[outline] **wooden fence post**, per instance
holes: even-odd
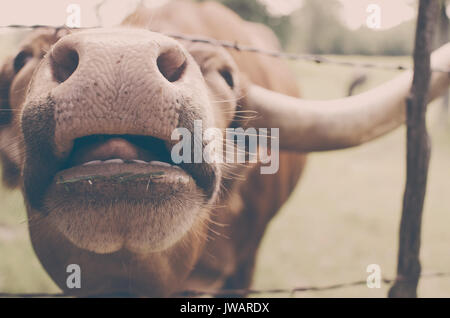
[[[428,168],[431,148],[426,126],[426,100],[431,73],[430,68],[430,57],[432,46],[433,35],[438,18],[439,2],[435,0],[420,0],[415,41],[414,58],[414,76],[410,94],[407,100],[407,171],[406,186],[404,194],[402,215],[399,234],[399,244],[397,274],[396,280],[389,292],[388,297],[417,297],[417,287],[421,270],[419,258],[422,214],[426,189]]]

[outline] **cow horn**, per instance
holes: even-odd
[[[313,101],[296,98],[274,92],[255,85],[250,85],[247,92],[246,101],[247,108],[259,114],[248,124],[256,127],[279,128],[280,149],[303,152],[341,149],[356,146],[372,140],[389,132],[403,124],[406,117],[406,99],[409,94],[413,76],[413,71],[406,71],[395,78],[373,89],[361,94],[340,99],[323,101]],[[432,72],[428,97],[428,102],[443,94],[450,84],[450,77],[448,72]],[[450,70],[450,42],[434,52],[431,57],[431,69]]]

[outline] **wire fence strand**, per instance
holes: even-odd
[[[312,62],[318,64],[328,64],[346,67],[374,69],[397,71],[412,70],[412,67],[399,64],[388,64],[364,62],[359,62],[343,61],[338,59],[334,59],[323,55],[311,54],[301,54],[272,50],[267,50],[230,41],[222,40],[218,40],[213,38],[196,36],[192,36],[180,33],[174,33],[160,32],[163,34],[174,39],[187,41],[195,43],[202,43],[242,52],[246,52],[264,55],[276,58],[298,61],[300,60]],[[14,29],[35,29],[40,28],[69,29],[77,30],[80,29],[87,29],[100,28],[100,26],[76,28],[72,28],[65,26],[35,25],[28,25],[12,24],[10,25],[0,26],[1,29],[9,28]],[[439,72],[450,73],[450,69],[443,69],[433,68],[432,72]]]
[[[211,290],[187,290],[173,295],[176,297],[220,297],[240,297],[252,295],[257,296],[272,294],[273,295],[288,294],[292,297],[294,297],[296,293],[305,292],[319,292],[367,285],[367,280],[357,280],[359,281],[354,281],[321,286],[309,286],[289,288],[255,289],[233,289]],[[0,298],[56,298],[73,297],[75,296],[63,293],[0,293]],[[433,272],[435,273],[422,274],[421,279],[425,278],[450,277],[450,272]],[[380,283],[386,284],[390,284],[402,278],[392,279],[382,277]],[[87,295],[83,297],[102,297],[102,295]]]

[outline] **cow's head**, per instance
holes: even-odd
[[[142,29],[118,28],[75,31],[71,32],[42,29],[34,32],[22,45],[17,55],[4,63],[0,76],[0,143],[4,182],[11,187],[22,184],[30,222],[30,232],[34,247],[44,266],[59,285],[65,289],[66,266],[71,263],[79,264],[83,270],[84,292],[98,293],[123,291],[160,295],[168,294],[186,277],[198,258],[205,241],[208,221],[222,182],[223,167],[216,164],[204,163],[175,165],[171,160],[172,132],[181,126],[192,132],[194,120],[202,119],[203,129],[213,127],[223,129],[232,124],[238,99],[241,107],[261,113],[247,125],[280,128],[280,145],[284,149],[302,152],[347,147],[372,139],[398,126],[404,118],[403,101],[409,88],[411,74],[403,75],[380,90],[343,100],[324,102],[312,106],[303,101],[274,93],[251,84],[246,87],[231,56],[223,49],[207,45],[182,43],[163,35]],[[448,85],[448,75],[435,74],[432,83],[434,97]],[[434,56],[434,66],[448,67],[448,47]]]
[[[30,218],[30,230],[38,237],[54,235],[81,253],[102,254],[161,255],[152,266],[163,267],[162,272],[171,271],[167,259],[174,254],[184,260],[180,263],[186,273],[190,270],[202,246],[210,210],[220,187],[222,169],[216,164],[203,163],[193,164],[184,163],[174,164],[171,159],[172,134],[178,126],[193,132],[194,119],[201,120],[204,127],[226,128],[232,120],[239,95],[239,82],[235,63],[226,50],[200,44],[184,45],[168,37],[145,30],[119,28],[72,32],[43,29],[36,31],[24,42],[17,55],[4,64],[1,75],[1,150],[4,180],[10,186],[19,185],[22,178],[24,194]],[[169,279],[162,275],[157,280]],[[175,278],[180,280],[180,270]],[[161,272],[152,267],[151,271]]]

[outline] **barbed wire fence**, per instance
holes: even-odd
[[[288,295],[293,298],[297,293],[312,292],[318,292],[327,291],[360,286],[367,286],[369,282],[366,280],[357,280],[353,281],[321,286],[310,286],[296,287],[288,289],[284,288],[260,289],[233,289],[209,290],[187,290],[173,295],[176,297],[200,297],[204,296],[215,297],[243,297],[247,296],[276,295]],[[53,297],[58,298],[73,297],[73,295],[62,293],[0,293],[0,297],[19,298],[44,298]],[[441,277],[450,277],[450,272],[437,272],[433,273],[423,274],[419,277],[423,279],[437,278]],[[380,284],[390,285],[403,279],[380,278]],[[96,295],[83,295],[86,297],[100,297],[103,295],[94,294]]]
[[[171,32],[169,33],[162,32],[162,34],[178,40],[207,44],[241,52],[246,52],[265,55],[270,57],[298,61],[306,61],[318,64],[327,64],[353,68],[357,68],[374,69],[396,71],[414,70],[414,68],[400,64],[388,64],[364,62],[344,61],[328,57],[323,55],[290,53],[282,51],[267,50],[234,42]],[[206,290],[186,290],[175,295],[181,297],[198,297],[202,296],[219,297],[239,297],[251,295],[284,294],[289,294],[292,298],[296,293],[305,292],[319,292],[361,286],[367,286],[369,280],[357,280],[353,281],[345,282],[322,286],[308,286],[289,288],[257,289],[236,289]],[[396,279],[381,277],[380,282],[387,285],[415,285],[413,290],[408,291],[415,293],[418,279],[441,278],[450,277],[450,272],[437,272],[425,274],[415,273],[415,276],[408,275],[402,276],[400,268]],[[60,26],[44,25],[34,25],[10,24],[8,25],[0,25],[0,29],[21,29],[32,30],[42,28],[48,28],[57,31],[63,29],[70,31],[75,30],[101,28],[101,26],[85,27],[69,27],[65,25]],[[54,297],[70,297],[72,296],[64,293],[4,293],[0,292],[0,297],[21,297],[25,298]],[[95,8],[98,21],[101,25],[101,16],[98,10],[109,0],[102,0]],[[439,72],[450,73],[450,69],[442,69],[432,68],[429,72]],[[418,248],[411,253],[418,261]],[[402,221],[410,216],[403,214]],[[399,251],[399,262],[403,257]],[[88,296],[102,296],[100,295],[85,295]],[[418,27],[417,32],[421,32]]]
[[[296,61],[307,61],[319,64],[329,64],[347,67],[373,69],[399,71],[412,70],[412,67],[399,64],[390,64],[363,62],[359,62],[343,61],[338,59],[334,59],[323,55],[311,54],[302,54],[283,52],[284,51],[267,50],[230,41],[223,40],[219,40],[207,37],[192,36],[180,33],[168,32],[160,32],[169,37],[179,40],[187,41],[195,43],[202,43],[242,52],[246,52],[270,56],[270,57]],[[81,27],[79,28],[63,26],[41,25],[29,25],[13,24],[0,26],[3,29],[31,29],[48,28],[58,30],[64,29],[69,30],[96,29],[94,28],[101,28],[97,26],[91,27]],[[433,68],[432,72],[439,72],[450,73],[450,69],[445,69]]]

